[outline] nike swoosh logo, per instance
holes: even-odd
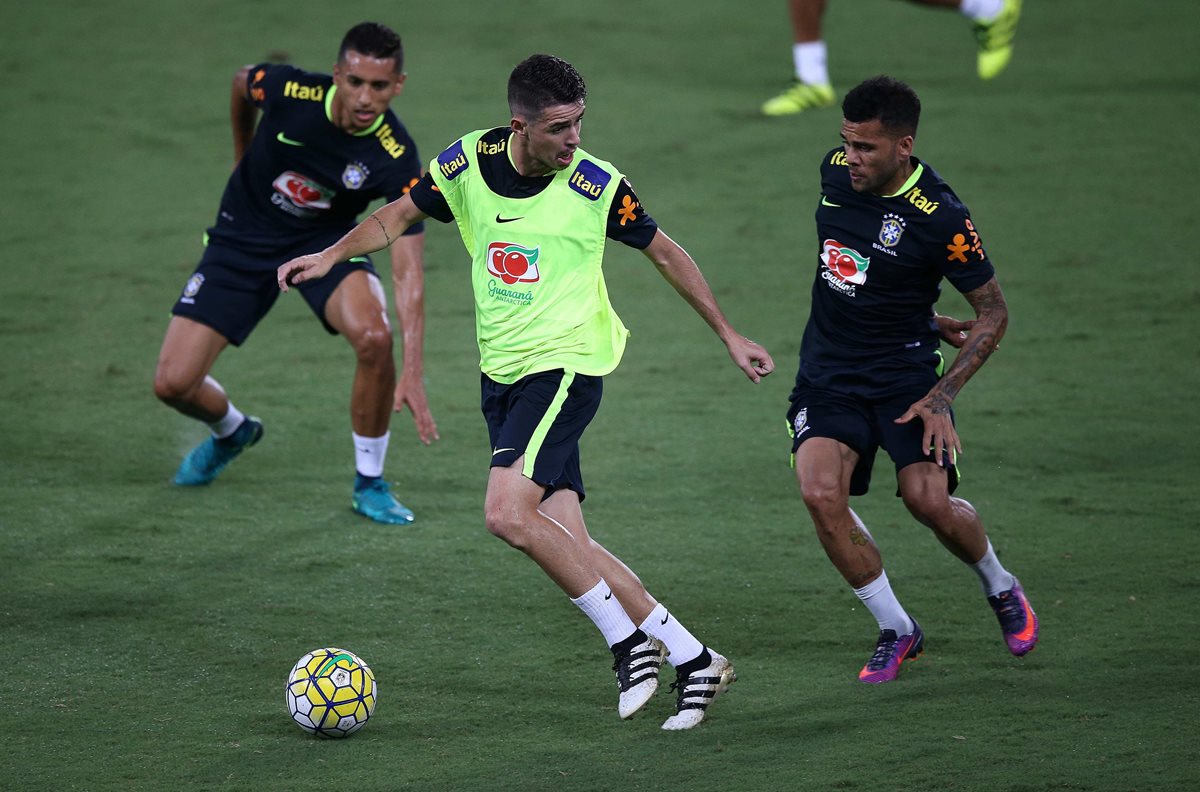
[[[821,201],[821,205],[836,208],[841,208],[841,205],[834,203],[830,202],[827,197],[823,195]]]
[[[604,598],[607,602],[607,600],[611,600],[612,596],[613,596],[611,591],[609,591],[605,596]]]
[[[520,217],[504,218],[497,214],[496,219],[496,223],[505,223],[512,222],[523,219],[523,216]]]
[[[665,625],[668,622],[669,618],[669,613],[668,615],[663,617],[661,621],[661,625]]]
[[[318,670],[314,675],[316,678],[322,676],[325,671],[332,666],[336,665],[341,660],[345,660],[350,661],[353,665],[354,659],[350,654],[345,653],[341,653],[329,658]]]
[[[492,456],[494,456],[507,451],[515,451],[515,448],[500,448],[502,449],[497,449],[493,452]]]
[[[293,140],[287,137],[282,131],[277,134],[277,140],[285,144],[295,146],[303,146],[306,145],[302,142]]]

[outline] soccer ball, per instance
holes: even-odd
[[[290,672],[285,690],[285,701],[290,715],[295,723],[308,733],[331,738],[346,737],[362,728],[371,716],[376,704],[378,689],[372,670],[356,655],[341,648],[322,648],[308,653],[301,657]]]

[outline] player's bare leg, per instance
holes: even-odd
[[[356,476],[352,504],[355,511],[378,522],[389,524],[405,524],[413,522],[413,513],[391,494],[383,472],[390,434],[388,428],[392,409],[396,377],[391,329],[388,319],[386,299],[382,285],[377,277],[361,269],[348,275],[331,294],[325,306],[325,320],[349,342],[357,357],[350,402],[351,423],[356,454]]]
[[[891,681],[896,677],[903,662],[918,657],[923,649],[923,634],[918,624],[905,611],[896,598],[883,567],[879,551],[866,527],[849,506],[849,494],[852,475],[860,456],[846,445],[830,438],[813,437],[801,444],[796,453],[796,475],[805,504],[813,520],[821,544],[831,561],[878,622],[880,630],[875,652],[859,674],[860,680],[873,684]]]
[[[974,507],[968,501],[948,495],[946,469],[931,462],[919,462],[902,468],[899,474],[900,491],[906,506],[916,519],[929,527],[948,550],[976,571],[989,602],[999,621],[1006,644],[1013,655],[1022,656],[1033,649],[1038,640],[1039,622],[1018,580],[1000,564]]]
[[[208,326],[185,317],[175,316],[170,322],[164,339],[155,373],[154,390],[158,398],[181,413],[206,423],[213,434],[187,454],[174,475],[176,485],[195,486],[209,484],[241,452],[258,441],[263,433],[262,423],[258,419],[245,416],[231,404],[222,387],[209,373],[217,358],[229,343],[225,337]]]
[[[640,579],[624,563],[591,537],[584,522],[578,494],[568,489],[559,489],[539,505],[539,511],[562,525],[588,555],[592,566],[609,585],[627,613],[636,624],[642,622],[658,604],[645,588]]]
[[[227,339],[211,327],[185,317],[173,316],[164,337],[154,377],[154,391],[157,398],[183,414],[207,423],[219,420],[228,410],[229,402],[224,389],[208,374],[218,357],[228,344]]]

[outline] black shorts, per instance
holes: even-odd
[[[896,388],[888,398],[868,399],[860,396],[798,386],[791,395],[791,406],[787,415],[789,433],[792,439],[792,459],[802,443],[813,437],[831,438],[848,446],[860,456],[851,477],[850,495],[863,495],[868,491],[876,452],[882,447],[892,459],[897,472],[911,464],[924,461],[936,462],[933,453],[921,447],[925,428],[919,419],[903,424],[894,423],[911,405],[927,395],[936,381],[936,377],[926,382],[917,379]],[[947,471],[948,492],[954,493],[959,481],[959,473],[951,453],[944,453],[943,463]]]
[[[481,408],[488,426],[491,448],[491,467],[508,467],[524,455],[522,474],[546,489],[544,498],[563,488],[574,490],[583,501],[585,495],[580,466],[578,441],[597,412],[602,396],[602,378],[558,369],[529,375],[509,385],[497,382],[481,373]]]
[[[254,255],[214,243],[207,246],[202,258],[172,310],[172,314],[189,318],[213,328],[235,346],[240,346],[270,309],[281,292],[276,281],[276,268],[293,257],[324,248],[306,245],[304,249],[276,255]],[[336,288],[351,273],[360,269],[377,275],[369,257],[362,256],[335,265],[325,277],[297,285],[297,289],[330,334],[338,333],[324,318],[325,305]]]

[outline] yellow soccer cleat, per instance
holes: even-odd
[[[811,109],[833,105],[836,97],[830,84],[809,84],[797,80],[780,94],[763,103],[761,110],[765,116],[781,116],[795,114]]]
[[[979,48],[977,62],[978,73],[981,79],[988,80],[995,78],[1006,68],[1012,56],[1013,44],[1021,12],[1022,0],[1005,0],[1002,9],[998,15],[989,21],[975,23],[973,29]]]

